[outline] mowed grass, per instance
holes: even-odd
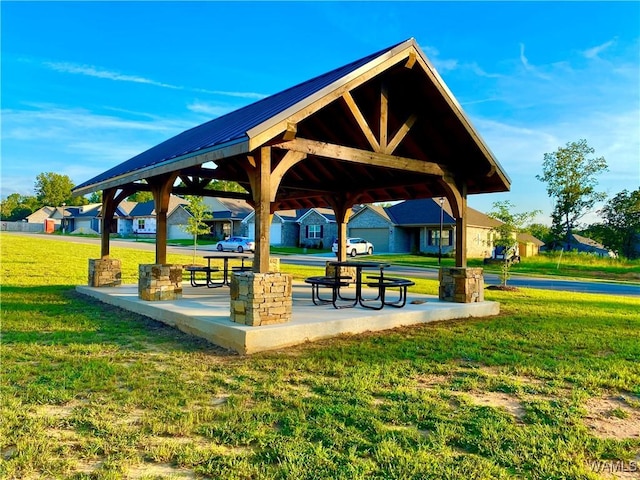
[[[486,291],[487,299],[501,301],[502,313],[494,318],[460,320],[335,339],[249,357],[237,356],[140,316],[101,304],[76,294],[72,286],[86,283],[88,258],[98,258],[100,247],[1,234],[2,314],[0,460],[0,478],[79,478],[104,479],[139,478],[290,479],[485,479],[530,478],[541,479],[599,479],[596,465],[630,465],[640,455],[640,437],[632,429],[640,414],[640,299],[525,289],[514,292]],[[136,283],[138,263],[153,263],[153,253],[114,247],[112,255],[122,260],[124,282]],[[599,415],[589,406],[601,399],[610,399],[617,407]],[[316,272],[312,267],[282,267],[300,278]],[[415,291],[435,293],[434,281],[419,280]],[[190,263],[193,257],[169,255],[169,262]],[[613,425],[615,433],[592,427],[598,420],[600,426]]]

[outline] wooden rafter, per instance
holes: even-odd
[[[349,92],[344,92],[343,98],[357,123],[363,133],[374,151],[379,152],[381,151],[380,146],[374,134],[352,96]]]
[[[387,149],[388,123],[388,91],[387,87],[384,83],[381,85],[380,100],[380,150],[385,153]]]
[[[417,114],[412,114],[397,131],[393,138],[388,144],[384,152],[385,153],[391,155],[405,137],[415,122],[417,118]]]
[[[291,141],[275,144],[274,147],[280,148],[286,150],[293,150],[317,156],[387,168],[410,171],[429,175],[444,176],[446,173],[444,168],[440,165],[436,163],[367,151],[349,147],[300,138]]]

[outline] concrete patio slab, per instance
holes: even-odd
[[[225,287],[213,289],[203,287],[195,288],[183,283],[183,298],[176,300],[150,302],[138,299],[138,285],[125,285],[109,288],[97,288],[85,286],[76,287],[78,292],[104,302],[148,317],[242,354],[251,354],[347,334],[355,334],[370,331],[378,331],[404,326],[459,318],[492,316],[499,313],[499,302],[459,303],[441,302],[434,296],[409,293],[406,306],[400,309],[389,307],[376,311],[360,307],[337,310],[331,305],[316,306],[312,303],[310,286],[301,282],[293,282],[293,319],[287,323],[255,327],[238,324],[230,320],[229,289]],[[372,289],[369,296],[375,296]]]

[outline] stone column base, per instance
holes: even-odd
[[[95,259],[89,259],[88,272],[88,285],[92,287],[112,287],[121,285],[121,261],[118,259],[113,259],[106,257],[105,258]]]
[[[452,268],[441,268],[439,272],[439,300],[461,303],[471,303],[484,301],[484,281],[482,268],[471,268],[456,267]]]
[[[182,265],[176,264],[139,264],[139,271],[138,290],[140,299],[149,301],[172,300],[178,299],[182,297]]]
[[[275,272],[264,273],[244,272],[234,272],[231,279],[230,292],[230,313],[232,321],[251,326],[256,326],[290,322],[292,314],[292,275]]]

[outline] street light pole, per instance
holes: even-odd
[[[443,223],[443,208],[444,198],[440,197],[439,201],[440,205],[440,219],[439,240],[438,239],[439,248],[438,265],[440,266],[441,265],[442,253],[442,245]]]
[[[65,209],[66,203],[64,202],[60,205],[62,205],[62,212],[61,227],[61,231],[64,236],[65,232]]]

